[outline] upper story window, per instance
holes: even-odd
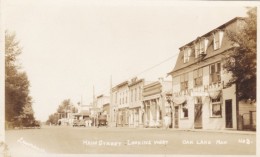
[[[133,89],[131,89],[131,94],[130,92],[131,96],[131,102],[133,102]]]
[[[190,62],[189,61],[191,54],[191,48],[187,47],[185,48],[184,49],[184,63]]]
[[[180,77],[181,87],[181,91],[187,90],[188,88],[188,73],[184,73],[186,74],[182,74]]]
[[[135,88],[135,102],[137,99],[137,88]]]
[[[128,98],[128,91],[126,91],[125,100],[127,104]]]
[[[195,58],[199,58],[197,57],[201,54],[206,54],[206,52],[208,44],[208,39],[204,37],[203,37],[199,39],[198,40],[195,44]]]
[[[193,74],[194,82],[194,87],[200,86],[203,85],[203,68],[199,68],[199,69],[194,70]]]
[[[221,81],[221,74],[220,76],[221,72],[221,64],[220,62],[216,62],[218,63],[211,64],[209,69],[210,71],[210,82],[208,83],[213,84],[220,83]]]
[[[139,100],[141,100],[142,95],[142,91],[140,86],[139,88]]]
[[[213,41],[214,45],[213,43],[214,50],[216,50],[220,48],[221,48],[222,41],[224,33],[224,31],[220,30],[218,30],[214,32],[213,35]]]

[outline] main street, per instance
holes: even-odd
[[[96,128],[74,127],[66,126],[45,126],[40,129],[6,130],[6,142],[8,145],[11,156],[31,155],[35,153],[43,154],[47,153],[78,154],[169,154],[187,154],[185,155],[194,154],[203,154],[208,155],[212,154],[217,155],[251,155],[256,153],[256,135],[253,133],[240,133],[237,131],[232,132],[192,131],[185,131],[169,129],[167,130],[159,128],[109,128],[104,127]]]

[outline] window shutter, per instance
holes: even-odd
[[[224,34],[224,32],[223,31],[219,31],[219,48],[221,48],[223,38]]]
[[[216,34],[214,32],[213,35],[213,49],[216,50],[216,39],[215,38]]]
[[[216,73],[215,72],[215,64],[211,65],[210,66],[210,74]]]
[[[191,48],[187,48],[188,53],[188,57],[192,56],[191,55]]]
[[[199,53],[199,43],[196,43],[195,46],[195,58],[197,58]]]
[[[216,65],[216,71],[218,74],[221,70],[221,65],[222,64],[218,63]]]
[[[209,43],[208,39],[205,38],[204,41],[204,51],[206,55],[207,45],[208,47],[208,41]]]
[[[201,55],[204,51],[205,53],[205,43],[204,45],[205,40],[204,39],[200,41],[200,53]]]

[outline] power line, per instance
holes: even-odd
[[[155,68],[158,66],[159,66],[164,63],[172,59],[178,55],[180,53],[178,53],[174,55],[169,57],[166,59],[148,68],[132,76],[137,76],[142,74]],[[101,93],[103,93],[111,88],[107,88],[101,91]],[[131,79],[133,77],[129,77],[127,80]]]

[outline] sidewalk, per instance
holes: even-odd
[[[220,133],[224,133],[239,134],[245,134],[256,135],[256,131],[250,131],[234,130],[213,130],[197,129],[179,129],[171,128],[167,130],[176,131],[185,131],[190,132],[188,131],[193,132],[205,132]]]
[[[224,130],[217,130],[195,129],[183,129],[171,128],[166,129],[169,131],[179,131],[196,132],[206,132],[211,133],[209,132],[216,133],[222,133],[239,134],[243,134],[256,135],[256,131],[250,131],[234,130],[230,130],[232,129],[226,130],[228,129]],[[108,127],[109,128],[126,129],[141,129],[145,130],[145,129],[149,130],[147,129],[156,130],[167,130],[164,128],[142,128],[136,127],[138,128],[130,127],[110,127],[112,126]]]

